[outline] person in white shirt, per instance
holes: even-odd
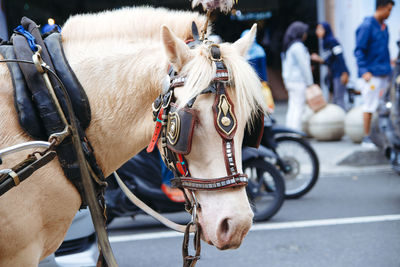
[[[301,130],[301,120],[306,104],[306,97],[305,95],[307,87],[313,85],[313,78],[311,68],[310,54],[309,53],[303,42],[305,41],[307,37],[308,25],[302,22],[296,21],[289,26],[284,36],[282,58],[282,75],[285,86],[288,92],[289,99],[288,100],[288,109],[286,117],[286,124],[287,126],[296,130]]]

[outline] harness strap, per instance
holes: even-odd
[[[28,158],[29,159],[18,165],[25,166],[20,170],[12,170],[7,173],[5,177],[0,179],[1,180],[0,187],[0,196],[2,195],[13,187],[16,186],[34,173],[35,171],[44,166],[54,159],[56,155],[56,152],[50,151],[42,157],[32,162],[33,159],[36,159],[35,155]],[[25,162],[31,162],[27,166]],[[15,167],[18,169],[21,167]]]
[[[246,174],[237,173],[237,174],[215,179],[205,179],[189,177],[179,177],[171,179],[171,183],[174,187],[183,188],[196,191],[205,191],[205,190],[209,191],[220,190],[232,187],[243,186],[247,185],[248,181],[248,178]]]
[[[162,107],[158,114],[156,122],[156,126],[151,141],[146,150],[149,153],[151,153],[154,149],[158,141],[162,128],[162,116],[164,112],[163,108]]]
[[[117,266],[108,238],[105,226],[105,205],[104,192],[106,184],[101,171],[96,165],[90,166],[95,160],[92,149],[74,113],[74,109],[67,91],[61,79],[55,73],[51,65],[51,61],[46,50],[36,52],[32,57],[31,51],[26,51],[23,47],[26,42],[25,37],[18,35],[13,35],[14,40],[21,49],[21,53],[17,55],[23,59],[18,62],[30,62],[31,57],[35,63],[36,69],[28,68],[22,71],[25,76],[36,78],[41,91],[35,86],[30,88],[35,99],[38,104],[43,104],[41,100],[47,101],[50,104],[58,101],[56,97],[63,94],[65,98],[65,112],[68,116],[64,115],[62,110],[58,109],[51,105],[40,110],[40,114],[45,122],[45,126],[53,126],[51,127],[45,127],[49,135],[54,133],[58,134],[64,130],[65,124],[70,123],[67,128],[71,134],[68,142],[71,142],[72,146],[65,146],[66,142],[56,144],[57,153],[62,146],[71,151],[70,155],[76,155],[77,160],[75,169],[79,172],[78,176],[82,179],[83,190],[85,194],[81,195],[84,201],[87,201],[98,240],[100,254],[99,259],[99,266]],[[22,23],[23,27],[34,35],[41,47],[45,47],[39,33],[35,23],[24,17]],[[35,170],[35,161],[32,168],[26,168],[18,175],[21,180],[25,177],[29,177]],[[54,91],[53,86],[59,88],[59,94],[49,95],[49,91]],[[61,115],[70,119],[62,124]],[[51,82],[47,74],[48,72],[52,73]],[[55,157],[56,154],[53,150],[50,155],[54,155],[51,159]],[[46,82],[44,86],[42,82],[44,78]],[[11,176],[11,181],[15,184],[14,180]],[[64,162],[60,160],[62,166]],[[40,160],[37,165],[40,166]],[[27,65],[22,64],[21,67]]]

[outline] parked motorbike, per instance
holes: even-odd
[[[271,117],[265,119],[264,126],[264,132],[261,144],[272,151],[276,157],[267,159],[276,166],[283,176],[285,181],[285,197],[289,199],[299,198],[307,193],[313,188],[317,181],[319,176],[319,160],[314,150],[305,138],[305,134],[301,132],[282,126],[277,125],[275,120]]]
[[[274,153],[265,148],[256,149],[244,147],[242,156],[244,173],[248,174],[249,178],[249,183],[246,189],[255,216],[254,221],[263,221],[269,219],[278,212],[284,201],[285,185],[282,176],[275,166],[265,160],[265,158],[275,158]],[[159,152],[156,150],[149,154],[145,151],[141,152],[126,163],[117,171],[122,180],[135,195],[154,210],[160,213],[171,213],[184,211],[184,203],[175,202],[168,198],[161,189],[162,181],[161,161],[160,160]],[[120,189],[117,182],[113,176],[107,178],[108,185],[105,196],[107,207],[107,222],[110,223],[114,218],[119,217],[134,216],[138,214],[144,214],[144,212],[130,202],[130,201]]]
[[[390,89],[386,91],[386,94],[381,99],[377,112],[377,119],[373,120],[371,128],[371,132],[370,136],[373,142],[381,149],[385,152],[386,157],[390,160],[393,170],[400,174],[400,101],[400,41],[397,43],[399,47],[399,53],[397,58]]]

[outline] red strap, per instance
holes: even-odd
[[[162,107],[158,115],[155,129],[151,141],[146,150],[148,152],[146,153],[151,153],[154,149],[156,144],[157,144],[161,131],[162,127],[162,125],[161,121],[164,109]]]
[[[181,175],[186,176],[187,174],[187,167],[186,163],[185,163],[182,155],[181,154],[177,154],[178,156],[179,162],[176,163],[176,166],[178,170],[181,174]]]

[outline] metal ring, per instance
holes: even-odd
[[[197,212],[198,204],[197,199],[195,195],[195,192],[192,190],[190,190],[192,198],[192,203],[191,212],[192,210],[191,215],[192,215],[191,218],[191,223],[196,224],[196,227],[197,229],[197,223],[196,223],[197,219]]]

